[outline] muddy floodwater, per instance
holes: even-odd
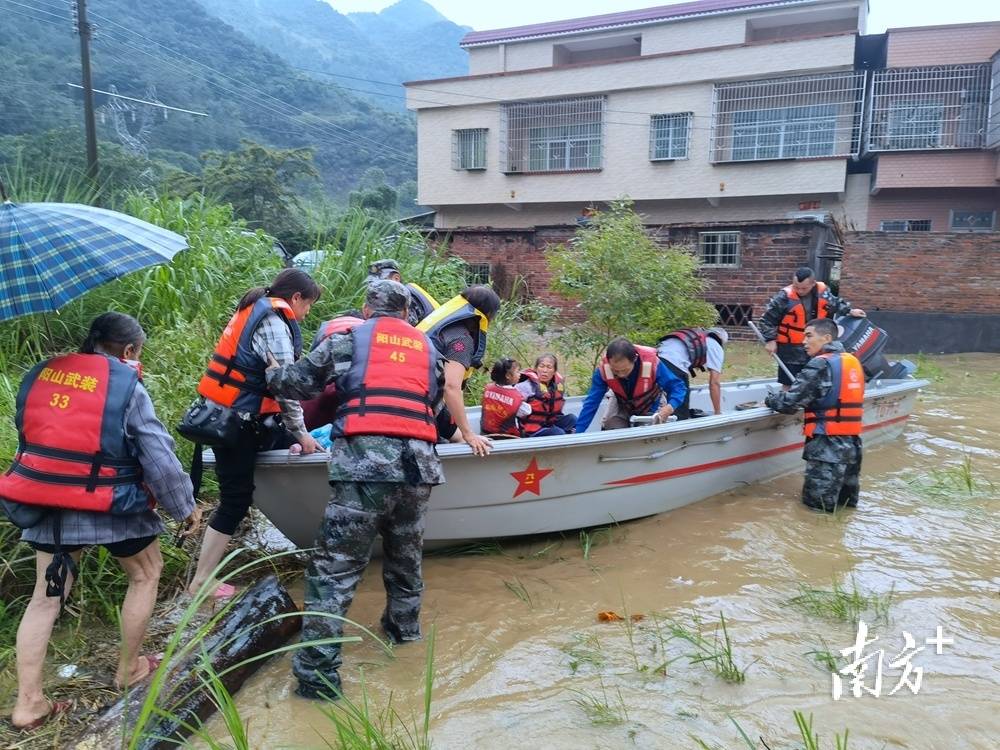
[[[754,740],[762,736],[772,750],[802,747],[792,712],[812,713],[821,748],[834,748],[833,735],[850,729],[850,749],[993,750],[1000,747],[1000,445],[997,435],[1000,398],[1000,356],[963,355],[934,358],[929,373],[936,381],[923,394],[902,438],[864,455],[861,508],[832,517],[812,513],[799,504],[800,474],[717,496],[675,511],[592,534],[588,557],[576,532],[522,543],[505,542],[491,554],[427,557],[423,631],[436,630],[431,737],[434,748],[697,748],[746,748],[733,720]],[[333,741],[330,724],[315,704],[294,697],[289,659],[273,660],[240,691],[237,701],[255,748],[320,748]],[[810,613],[788,603],[805,586],[829,590],[835,581],[864,592],[890,597],[887,622],[868,611],[869,637],[866,687],[873,690],[879,649],[883,649],[881,696],[852,697],[850,678],[844,676],[844,697],[832,699],[832,673],[808,652],[830,651],[845,665],[838,651],[855,645],[857,625]],[[404,716],[421,715],[426,642],[397,648],[390,659],[369,643],[347,645],[343,673],[346,694],[358,695],[361,666],[372,702],[383,706],[389,697]],[[667,632],[671,621],[692,625],[697,616],[710,642],[721,612],[726,618],[735,664],[748,670],[743,684],[731,684],[687,657],[695,648]],[[374,562],[360,589],[349,617],[375,630],[384,600],[378,563]],[[911,686],[922,672],[918,693],[900,683],[905,666],[890,666],[906,645],[904,632],[913,638]],[[598,611],[645,615],[635,626],[597,621]],[[606,704],[607,711],[587,714],[586,704]],[[669,493],[669,482],[649,489]]]

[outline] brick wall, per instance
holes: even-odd
[[[752,225],[657,226],[649,228],[659,244],[684,246],[695,252],[700,231],[741,231],[741,264],[739,268],[705,268],[702,273],[710,283],[705,298],[715,305],[749,305],[752,319],[759,319],[769,298],[788,283],[795,268],[807,263],[823,229],[821,225],[813,222],[778,222]],[[490,263],[495,287],[503,294],[509,293],[511,284],[516,277],[524,278],[530,297],[561,309],[567,320],[582,319],[584,313],[549,289],[550,276],[545,259],[545,248],[572,238],[575,227],[562,226],[520,230],[460,229],[448,231],[451,251],[469,263]],[[729,329],[740,339],[753,336],[746,327]]]
[[[881,309],[900,312],[1000,314],[1000,297],[995,293],[1000,281],[1000,232],[980,233],[908,233],[850,232],[845,235],[844,256],[840,291],[853,304],[869,310]]]
[[[948,232],[951,210],[976,211],[994,210],[1000,212],[1000,189],[967,189],[939,189],[885,190],[870,198],[867,229],[871,231],[879,230],[881,222],[887,220],[932,220],[931,232]]]

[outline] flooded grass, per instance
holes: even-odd
[[[813,717],[811,713],[807,719],[801,711],[793,711],[793,717],[803,745],[795,750],[849,750],[848,745],[849,730],[845,730],[843,735],[834,734],[834,743],[831,747],[820,742],[819,735],[813,732]],[[759,736],[757,741],[753,740],[746,731],[732,716],[728,716],[736,730],[743,747],[753,750],[778,750],[778,745],[768,742],[763,736]],[[710,744],[695,735],[690,736],[700,750],[723,750],[722,745]],[[732,746],[728,745],[725,750],[731,750]]]
[[[513,581],[504,580],[505,587],[515,595],[520,600],[526,604],[530,609],[534,609],[534,603],[529,592],[519,578],[515,577]]]
[[[727,682],[738,684],[745,682],[746,673],[752,664],[742,667],[737,664],[734,658],[731,641],[724,616],[720,611],[720,622],[711,641],[702,635],[700,619],[695,618],[694,629],[675,621],[668,623],[668,629],[672,637],[681,640],[694,647],[694,651],[684,654],[691,664],[701,664]]]
[[[621,529],[620,524],[612,518],[613,523],[609,525],[579,530],[579,541],[583,559],[589,561],[592,550],[598,546],[618,541],[624,537],[624,533],[619,536],[615,536]]]
[[[997,493],[997,486],[975,467],[971,454],[965,453],[960,463],[940,469],[931,470],[928,474],[909,481],[909,486],[937,505],[962,505],[971,500],[995,497]]]
[[[821,638],[821,647],[804,653],[804,655],[811,658],[813,662],[822,668],[832,673],[838,672],[840,668],[837,655],[829,650],[829,647],[825,640]]]
[[[498,540],[486,540],[482,541],[471,542],[435,548],[424,552],[424,557],[443,557],[476,556],[505,555],[506,551]]]
[[[800,584],[798,595],[788,600],[787,604],[815,616],[837,621],[856,623],[866,614],[870,614],[873,621],[888,624],[889,613],[894,595],[894,586],[887,594],[865,593],[858,588],[855,580],[851,577],[850,588],[846,588],[835,579],[830,589],[821,589]]]
[[[573,703],[583,710],[591,723],[596,726],[618,726],[628,721],[628,711],[620,689],[616,689],[610,697],[602,679],[600,694],[573,689],[569,691],[574,694]]]
[[[588,665],[598,670],[603,669],[607,661],[602,643],[596,634],[574,634],[572,643],[565,645],[560,649],[569,657],[568,666],[573,674],[577,673],[581,666]]]

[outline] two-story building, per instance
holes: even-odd
[[[1000,112],[994,112],[994,135],[989,135],[990,88],[998,85],[990,60],[1000,45],[1000,24],[895,31],[865,37],[867,0],[699,0],[676,5],[468,34],[461,43],[469,54],[469,76],[407,83],[407,106],[418,113],[418,202],[435,210],[435,228],[450,235],[453,249],[494,281],[524,277],[532,294],[545,298],[549,284],[542,251],[548,244],[566,239],[593,208],[628,196],[664,242],[686,244],[699,254],[724,322],[736,327],[755,314],[798,264],[811,263],[834,270],[840,251],[830,220],[849,230],[932,231],[995,229],[998,191],[996,141],[1000,140]]]

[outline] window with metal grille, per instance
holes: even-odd
[[[605,96],[577,98],[503,104],[501,108],[500,152],[503,172],[510,173],[596,170],[602,167]]]
[[[452,130],[452,167],[456,170],[486,170],[487,137],[488,129],[484,128],[477,128],[473,129]]]
[[[663,114],[651,115],[649,157],[652,161],[683,159],[688,158],[688,143],[692,113],[678,113],[676,114]]]
[[[739,231],[729,231],[725,232],[699,232],[699,258],[703,266],[720,267],[738,267],[740,263],[740,254],[741,236]]]
[[[719,318],[719,325],[724,326],[741,328],[746,326],[748,322],[752,320],[752,312],[753,308],[751,304],[715,304]]]
[[[951,210],[949,225],[951,230],[956,231],[992,231],[995,227],[996,212],[992,210],[978,211],[973,211]]]
[[[1000,51],[992,57],[992,65],[990,91],[990,111],[988,115],[988,128],[985,146],[991,149],[1000,147]]]
[[[466,283],[470,285],[490,284],[491,280],[491,265],[488,263],[467,263],[465,270]]]
[[[985,145],[990,93],[990,64],[979,64],[880,70],[873,73],[867,150],[872,151],[886,151],[964,148],[981,148]]]
[[[931,231],[931,220],[886,220],[880,222],[880,231],[891,232],[902,232]]]
[[[721,162],[857,155],[859,148],[865,72],[843,72],[826,74],[720,84],[715,85],[711,142],[712,162]]]

